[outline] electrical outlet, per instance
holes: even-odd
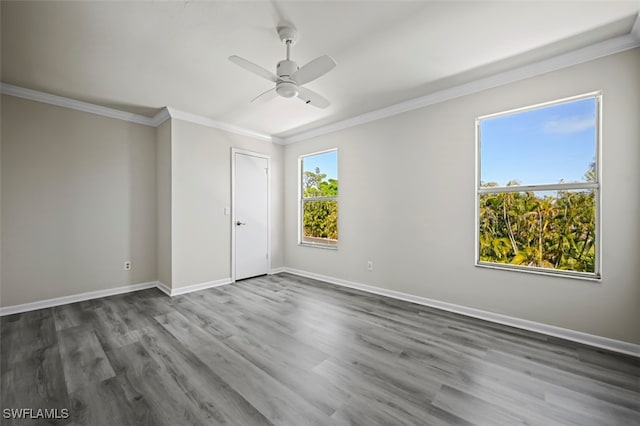
[[[124,270],[129,271],[131,270],[132,266],[131,261],[125,261],[124,264]]]
[[[367,263],[367,270],[369,271],[373,271],[373,262],[372,260],[368,260]]]

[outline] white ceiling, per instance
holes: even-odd
[[[483,1],[461,2],[393,1],[321,1],[111,2],[1,1],[2,82],[149,116],[166,106],[271,135],[288,136],[478,78],[629,32],[640,9],[640,1]],[[291,56],[301,65],[321,54],[331,55],[339,65],[332,72],[307,85],[333,102],[327,110],[320,110],[296,100],[279,99],[260,105],[248,104],[253,97],[270,88],[271,83],[247,72],[228,61],[230,55],[236,54],[272,70],[285,52],[274,28],[285,22],[293,23],[301,34]]]

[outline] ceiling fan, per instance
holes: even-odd
[[[280,96],[286,98],[297,97],[306,103],[319,108],[327,108],[331,103],[322,96],[308,88],[302,86],[324,75],[336,66],[335,62],[328,54],[318,57],[300,68],[296,63],[290,59],[290,49],[296,40],[297,32],[295,28],[287,26],[277,27],[278,34],[282,42],[286,43],[286,59],[279,61],[277,65],[275,74],[252,62],[235,55],[229,57],[230,61],[249,71],[275,83],[275,87],[264,92],[253,99],[251,103],[260,103]]]

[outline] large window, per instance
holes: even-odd
[[[333,150],[301,156],[299,160],[300,170],[300,237],[299,242],[302,244],[336,248],[338,241],[338,185],[337,162],[337,150]]]
[[[595,278],[600,277],[599,180],[600,111],[601,93],[590,94],[477,118],[478,163],[476,212],[477,228],[476,261],[478,265]]]

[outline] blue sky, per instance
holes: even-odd
[[[510,180],[517,180],[522,184],[533,184],[583,181],[583,176],[595,158],[595,114],[596,106],[595,97],[528,111],[481,120],[481,182],[496,182],[502,186]]]
[[[315,172],[316,167],[319,167],[321,172],[326,174],[328,179],[332,178],[337,180],[337,151],[330,151],[328,152],[306,157],[303,158],[303,171],[311,171]]]

